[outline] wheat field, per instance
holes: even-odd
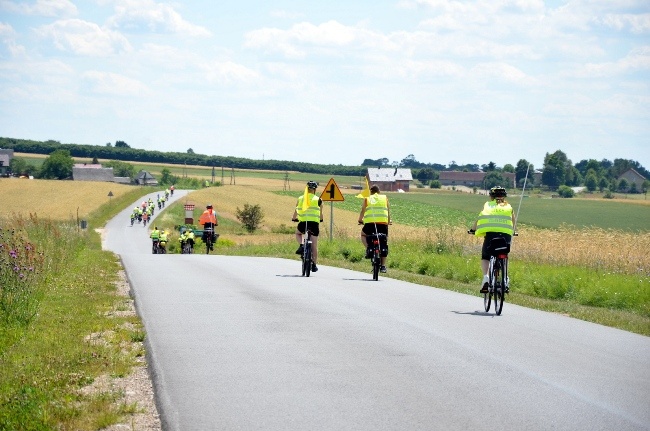
[[[11,178],[0,179],[0,217],[5,216],[10,217],[15,214],[35,214],[41,218],[47,218],[55,220],[66,220],[86,217],[95,210],[112,199],[133,190],[133,186],[104,182],[91,182],[48,180],[34,180]],[[109,192],[112,192],[113,196],[109,197]]]
[[[574,265],[620,273],[650,275],[650,233],[633,233],[593,228],[587,229],[576,229],[565,227],[558,229],[541,229],[519,225],[519,235],[513,239],[512,257],[519,260],[556,265]],[[243,208],[244,204],[259,204],[264,213],[263,224],[258,234],[234,239],[238,244],[251,243],[263,244],[278,241],[282,236],[271,232],[282,226],[293,226],[291,218],[296,201],[294,197],[277,195],[272,191],[283,190],[283,180],[240,178],[235,185],[203,189],[190,193],[187,198],[201,208],[211,202],[220,216],[234,220],[237,208]],[[436,229],[402,225],[395,219],[389,233],[392,239],[445,244],[448,248],[459,249],[470,254],[480,254],[482,239],[466,234],[466,227],[456,226],[444,226]],[[333,206],[333,238],[356,238],[361,229],[357,224],[358,213],[339,209],[334,201]],[[321,226],[322,236],[330,236],[330,203],[325,201],[323,210],[325,222]],[[342,190],[346,200],[355,198],[356,191]],[[300,190],[304,185],[301,181],[290,184],[291,190]]]

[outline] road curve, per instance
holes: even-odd
[[[159,411],[165,430],[524,430],[650,430],[650,338],[562,316],[505,303],[502,317],[482,312],[482,298],[384,278],[374,283],[370,274],[323,266],[309,278],[300,277],[299,260],[211,255],[152,255],[145,228],[129,226],[127,209],[107,224],[104,246],[121,256],[147,335],[147,347]],[[178,199],[186,193],[178,190],[173,199]]]

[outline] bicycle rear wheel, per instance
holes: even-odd
[[[497,261],[495,273],[495,286],[494,293],[495,311],[496,315],[501,315],[503,306],[504,299],[505,281],[505,274],[502,268],[503,263],[501,259],[498,259]]]
[[[303,258],[302,275],[308,277],[310,276],[311,270],[311,251],[312,253],[311,247],[311,243],[307,242],[304,246]]]
[[[377,281],[379,276],[380,266],[381,261],[379,256],[375,249],[373,249],[372,265],[372,269],[373,281]]]

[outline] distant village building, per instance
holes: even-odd
[[[77,164],[73,165],[72,174],[74,181],[86,181],[109,182],[114,182],[115,178],[113,172],[113,168],[105,168],[100,164]]]
[[[13,157],[14,151],[13,149],[0,149],[0,176],[5,177],[9,175],[10,169],[10,163]]]
[[[382,192],[393,192],[401,190],[408,193],[410,186],[410,182],[414,180],[410,169],[400,168],[368,168],[367,177],[370,185],[376,184]]]
[[[158,185],[158,183],[156,179],[148,172],[143,170],[140,170],[136,176],[135,180],[136,184],[141,185]]]
[[[631,187],[633,183],[639,192],[642,190],[642,186],[646,179],[646,178],[634,169],[630,167],[630,169],[621,174],[618,178],[618,181],[625,179]]]
[[[473,172],[451,171],[441,171],[439,174],[439,180],[441,185],[446,186],[463,186],[472,188],[475,187],[482,188],[484,179],[488,172]],[[516,173],[500,172],[501,176],[509,183],[502,186],[506,187],[512,187],[515,183]]]

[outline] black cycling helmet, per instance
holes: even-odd
[[[497,198],[502,198],[507,197],[507,194],[506,189],[500,186],[496,186],[491,188],[489,193],[490,197]]]
[[[208,204],[206,207],[206,209],[213,209],[213,205],[212,204]]]
[[[310,181],[307,182],[307,185],[308,189],[314,189],[314,190],[318,187],[318,183],[310,180]]]

